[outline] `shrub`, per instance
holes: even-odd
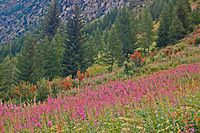
[[[77,70],[77,77],[79,81],[79,82],[83,80],[85,77],[86,76],[82,73],[81,73],[80,69],[78,72]]]
[[[200,37],[198,37],[200,36],[196,37],[196,46],[199,46],[200,44]]]
[[[73,83],[73,81],[71,77],[69,76],[67,77],[63,80],[63,86],[65,90],[70,89],[72,87]]]
[[[134,62],[135,66],[138,67],[143,66],[145,61],[145,60],[144,56],[143,58],[141,52],[137,51],[134,52],[134,53],[130,55],[130,59]]]
[[[133,61],[132,63],[130,59],[126,60],[125,59],[124,66],[124,73],[128,75],[133,75]]]
[[[43,101],[45,101],[48,97],[49,93],[50,95],[50,91],[49,84],[48,83],[50,82],[44,79],[38,82],[37,83],[38,88],[36,98],[36,102]]]
[[[72,80],[71,82],[71,77],[68,77],[64,79],[60,78],[54,78],[53,81],[49,82],[50,92],[51,96],[53,97],[57,97],[58,94],[64,92],[62,91],[66,91],[66,90],[71,88]]]
[[[12,88],[10,92],[9,91],[9,96],[12,100],[13,99],[17,100],[17,102],[25,102],[23,101],[29,102],[33,102],[34,98],[36,95],[37,90],[37,86],[29,83],[29,82],[22,81],[22,82],[19,83],[19,84]]]
[[[94,76],[104,73],[108,71],[108,66],[96,64],[94,64],[94,65],[88,68],[87,71],[90,75],[90,76]]]

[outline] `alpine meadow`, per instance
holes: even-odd
[[[0,132],[4,133],[200,133],[200,0],[79,0],[0,0]]]

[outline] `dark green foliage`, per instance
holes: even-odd
[[[170,36],[169,29],[171,24],[172,18],[171,10],[172,12],[173,10],[173,6],[170,4],[163,12],[161,15],[160,26],[158,34],[157,46],[159,47],[163,47],[167,46],[170,42]]]
[[[93,36],[95,41],[93,45],[95,45],[96,50],[100,53],[103,51],[103,37],[101,36],[103,36],[101,31],[99,30],[101,29],[97,29],[94,33]]]
[[[51,4],[48,10],[48,14],[46,16],[44,20],[43,27],[43,32],[44,36],[48,36],[50,40],[51,38],[52,40],[52,38],[56,33],[60,23],[60,19],[59,16],[60,14],[58,2],[57,0],[51,0]]]
[[[110,11],[102,17],[98,19],[93,21],[94,22],[88,23],[86,24],[84,28],[85,32],[90,35],[91,35],[98,30],[103,31],[104,31],[111,28],[113,24],[116,20],[116,18],[118,14],[118,9],[116,8]]]
[[[28,82],[35,83],[40,80],[44,77],[45,72],[44,69],[45,71],[44,65],[45,59],[43,54],[43,50],[41,46],[38,44],[36,44],[35,49],[33,52],[34,52],[33,55],[33,64],[32,69],[31,80]]]
[[[185,30],[185,35],[187,32],[188,31],[189,31],[191,27],[190,27],[192,23],[191,14],[191,6],[189,2],[189,0],[177,0],[177,12],[178,18],[181,22],[182,23]]]
[[[33,64],[33,52],[35,49],[36,41],[29,35],[30,36],[26,36],[28,37],[26,38],[24,47],[23,47],[21,52],[17,58],[17,66],[16,64],[17,70],[17,77],[19,81],[22,80],[27,81],[31,81],[31,75],[33,72],[32,68]]]
[[[4,97],[8,92],[11,87],[14,86],[15,82],[15,59],[10,57],[11,56],[7,56],[0,65],[0,100],[4,94]]]
[[[83,17],[82,17],[80,8],[77,6],[75,6],[73,12],[73,13],[69,19],[67,25],[67,39],[64,45],[65,49],[63,59],[63,65],[64,69],[63,76],[73,75],[73,79],[76,75],[76,72],[79,70],[83,71],[84,66],[83,61],[83,48],[85,40],[85,35],[83,29],[84,26]]]
[[[61,61],[61,57],[62,59],[61,54],[63,53],[62,49],[62,45],[63,43],[61,38],[59,34],[55,35],[55,36],[51,42],[49,42],[48,38],[45,38],[43,43],[42,46],[44,58],[44,63],[45,77],[50,80],[51,80],[56,77],[61,76],[62,68]]]
[[[165,9],[166,8],[170,0],[153,0],[155,1],[151,4],[150,9],[150,10],[152,17],[154,20],[159,18],[160,15],[164,8]]]
[[[200,46],[200,37],[198,35],[196,38],[196,45],[195,43],[196,46]]]
[[[24,41],[24,37],[21,37],[17,38],[13,41],[12,42],[1,45],[0,46],[0,63],[6,56],[10,56],[12,57],[17,55],[15,54],[18,54],[20,52],[21,48],[23,45]]]
[[[145,9],[143,14],[138,22],[139,24],[139,38],[137,44],[138,42],[138,47],[141,47],[145,53],[147,51],[148,54],[150,51],[150,47],[153,41],[153,21],[150,14],[148,9]]]
[[[178,41],[176,40],[179,40],[184,37],[184,29],[183,25],[180,20],[179,20],[177,15],[176,14],[176,10],[174,10],[172,18],[172,21],[169,29],[170,37],[170,43],[174,44]]]
[[[43,79],[37,82],[37,84],[38,90],[37,88],[36,98],[36,102],[43,101],[45,101],[47,99],[50,92],[50,90],[48,88],[48,81]]]
[[[157,44],[158,47],[164,47],[168,45],[169,44],[175,44],[176,42],[184,37],[188,31],[190,31],[192,26],[191,19],[191,8],[188,0],[178,0],[175,2],[171,2],[163,12],[161,16],[160,28],[159,28]]]
[[[83,55],[84,57],[84,62],[85,66],[84,64],[84,69],[87,69],[90,65],[91,67],[94,62],[95,64],[95,60],[96,61],[98,57],[98,53],[99,51],[97,49],[96,45],[96,41],[94,37],[93,36],[89,36],[87,40],[84,44],[84,51]]]
[[[197,25],[197,27],[200,23],[200,8],[198,8],[194,10],[192,14],[192,18],[193,24]]]
[[[5,57],[9,55],[10,55],[10,47],[9,46],[11,45],[7,44],[5,44],[1,46],[0,49],[0,62],[2,62]]]
[[[133,53],[133,51],[137,48],[136,45],[136,38],[135,38],[136,36],[134,30],[134,28],[132,24],[134,24],[133,19],[131,17],[130,11],[128,9],[124,8],[119,12],[119,16],[118,14],[116,22],[116,27],[120,41],[122,45],[123,53],[123,54],[126,58],[128,55],[129,54]]]
[[[28,81],[32,83],[34,83],[39,80],[43,77],[43,68],[41,64],[42,64],[43,60],[43,58],[41,58],[42,54],[40,54],[40,50],[38,49],[38,45],[36,39],[30,35],[28,35],[25,40],[24,45],[20,54],[18,55],[17,60],[16,69],[17,67],[17,78],[19,82],[22,81]]]
[[[166,8],[163,12],[161,16],[160,28],[159,28],[157,44],[158,47],[162,47],[166,46],[171,43],[174,44],[179,40],[185,36],[192,28],[191,9],[191,7],[188,0],[178,0],[175,2],[170,2]]]
[[[103,31],[107,30],[105,29],[110,29],[111,28],[113,24],[116,20],[118,13],[118,12],[117,8],[112,9],[114,10],[108,12],[102,19],[100,22],[99,29]]]
[[[117,33],[116,27],[114,25],[110,31],[105,33],[105,39],[104,56],[104,60],[106,64],[110,65],[110,71],[114,70],[113,69],[114,64],[117,63],[120,65],[122,65],[122,62],[121,62],[123,58],[122,48],[122,44],[120,42],[119,37]]]

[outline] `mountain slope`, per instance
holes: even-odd
[[[22,35],[25,31],[29,30],[31,26],[37,25],[39,21],[43,16],[45,14],[47,10],[46,10],[49,4],[49,0],[42,0],[44,1],[38,0],[7,0],[9,1],[4,0],[0,2],[0,43],[3,42],[7,42],[16,37]],[[60,2],[61,15],[62,21],[66,21],[67,16],[70,12],[72,5],[77,4],[79,4],[83,9],[83,14],[86,16],[88,21],[90,21],[103,15],[106,13],[110,10],[116,7],[120,8],[129,4],[128,0],[75,0],[62,0],[58,2]],[[134,0],[131,2],[136,4],[134,5],[138,5],[143,4],[144,0]]]

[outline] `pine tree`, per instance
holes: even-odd
[[[113,69],[113,67],[115,63],[119,63],[119,65],[122,65],[123,62],[121,62],[123,58],[122,44],[121,43],[119,39],[119,37],[117,33],[116,27],[114,25],[111,30],[108,33],[106,30],[105,37],[106,37],[105,40],[105,45],[104,60],[106,64],[110,65],[110,71],[114,70]]]
[[[81,15],[81,11],[79,7],[76,5],[75,4],[72,15],[69,19],[67,25],[67,39],[65,43],[65,49],[63,59],[64,70],[63,75],[64,76],[72,75],[74,79],[75,75],[76,77],[76,72],[79,70],[83,71],[85,67],[84,68],[83,58],[84,60],[83,53],[83,48],[85,40],[85,35],[83,31],[84,24],[83,20],[83,16]]]
[[[191,22],[192,24],[191,11],[191,6],[189,2],[189,0],[177,0],[177,12],[178,18],[181,22],[185,30],[185,35],[189,29],[190,31]]]
[[[0,99],[8,93],[9,89],[11,89],[15,84],[16,79],[15,78],[15,63],[16,63],[14,58],[12,58],[9,56],[7,56],[0,65]]]
[[[27,81],[33,83],[37,83],[35,82],[43,78],[43,66],[42,62],[43,62],[42,54],[39,53],[41,53],[36,40],[37,39],[30,35],[28,35],[25,40],[24,45],[20,53],[17,58],[16,70],[17,68],[16,74],[17,80],[18,82],[23,81]]]
[[[22,81],[20,80],[27,81],[32,81],[31,76],[33,72],[33,65],[34,63],[33,58],[36,47],[36,40],[30,35],[28,35],[25,40],[24,45],[18,57],[17,58],[17,66],[16,64],[17,72],[17,77],[18,81]]]
[[[93,45],[95,45],[96,48],[99,53],[102,54],[103,48],[104,47],[103,44],[103,40],[102,35],[103,37],[102,32],[98,27],[97,30],[95,32],[93,36],[94,36],[94,39],[95,41]]]
[[[146,53],[146,50],[149,55],[150,50],[149,50],[151,45],[153,41],[153,21],[149,12],[147,9],[145,9],[144,14],[142,16],[140,22],[139,20],[140,26],[139,25],[140,29],[140,38],[138,39],[139,47],[142,47],[143,48]]]
[[[175,44],[177,41],[178,40],[182,39],[184,36],[184,29],[183,25],[180,20],[179,20],[177,15],[176,13],[176,9],[174,9],[172,18],[172,22],[169,29],[170,37],[170,41],[171,39],[170,43]]]
[[[30,76],[31,76],[31,81],[29,82],[36,83],[38,81],[43,79],[45,74],[44,63],[45,59],[44,61],[45,58],[44,57],[43,50],[41,45],[37,44],[34,51],[32,59],[33,60],[32,73]]]
[[[167,8],[162,12],[161,17],[159,30],[158,34],[157,47],[159,47],[159,48],[167,46],[170,42],[171,41],[170,38],[170,34],[169,30],[172,20],[172,16],[171,11],[173,11],[173,5],[171,4],[169,4]]]
[[[55,35],[60,24],[60,20],[59,16],[60,14],[58,2],[57,0],[51,0],[51,3],[49,8],[48,11],[47,15],[45,17],[43,25],[43,32],[44,36],[48,36],[50,40],[51,39],[52,39],[54,35]]]
[[[55,35],[55,36],[51,42],[49,41],[47,37],[44,40],[42,45],[43,45],[42,49],[45,51],[43,51],[44,59],[44,63],[45,77],[50,80],[54,79],[53,78],[61,76],[62,68],[61,61],[61,57],[62,59],[61,55],[63,52],[61,48],[62,46],[62,41],[59,35]]]
[[[123,8],[121,12],[120,10],[118,17],[117,15],[116,26],[117,30],[120,40],[121,43],[123,47],[123,51],[124,57],[125,57],[129,56],[127,55],[133,53],[133,51],[137,48],[135,44],[136,44],[135,34],[134,34],[132,26],[133,26],[132,23],[133,25],[130,13],[128,9],[124,8]]]
[[[164,9],[166,8],[171,0],[154,0],[150,7],[150,12],[152,16],[152,17],[154,20],[159,18],[159,17],[163,10]]]
[[[197,27],[200,23],[200,8],[198,8],[194,10],[192,14],[192,18],[193,24],[197,25]]]
[[[83,53],[84,58],[84,62],[85,66],[84,64],[85,68],[83,69],[86,69],[94,63],[98,58],[98,51],[96,45],[95,46],[97,40],[92,36],[89,36],[87,40],[84,44],[84,55]]]

